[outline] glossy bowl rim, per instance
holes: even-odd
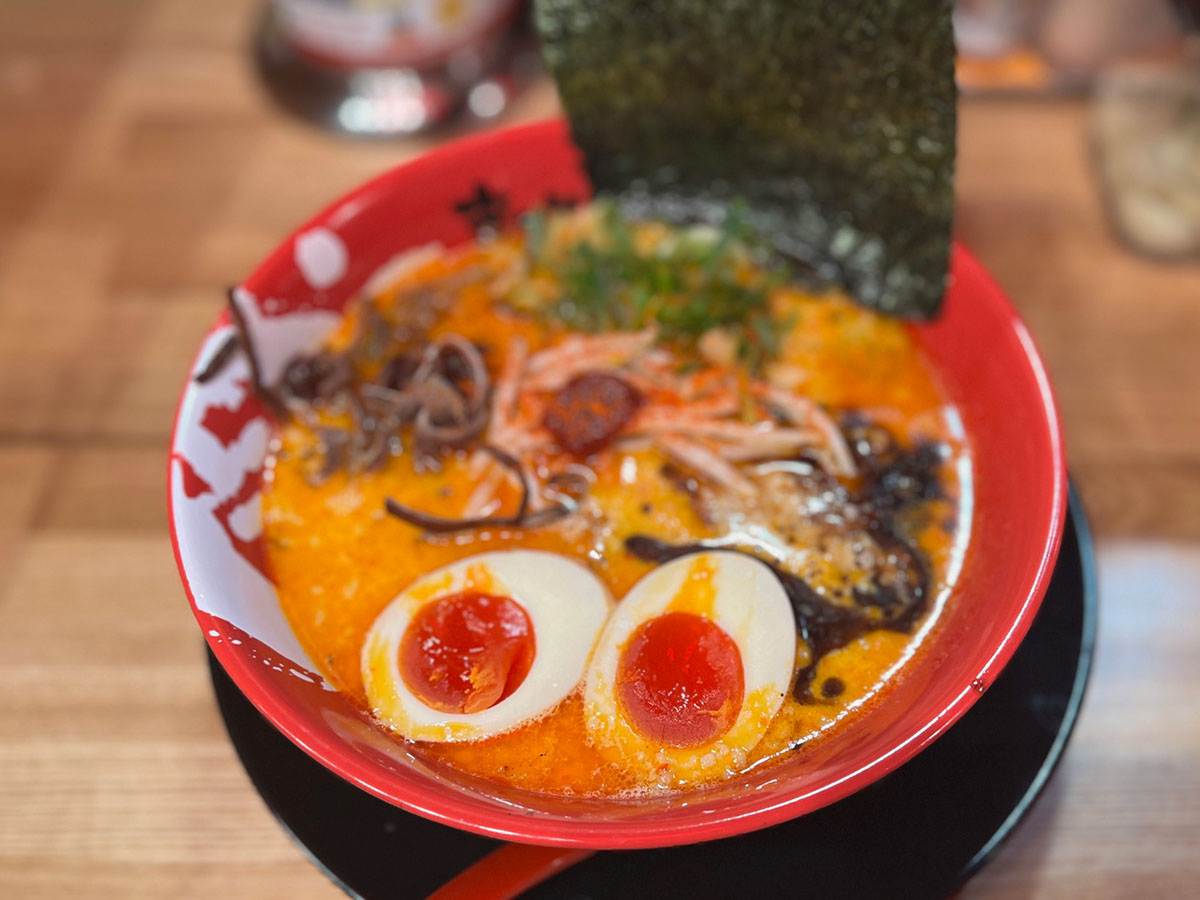
[[[502,840],[543,845],[595,849],[646,849],[719,839],[778,824],[820,808],[860,790],[913,757],[951,727],[983,694],[969,685],[890,750],[835,783],[815,790],[800,788],[763,794],[763,802],[748,809],[708,812],[703,802],[694,805],[694,815],[666,823],[634,819],[595,820],[530,815],[500,807],[482,809],[432,781],[423,781],[398,794],[376,783],[372,776],[378,769],[342,743],[315,730],[262,680],[262,670],[205,628],[182,560],[173,499],[177,471],[171,451],[177,444],[186,389],[206,340],[226,320],[223,312],[206,333],[186,375],[177,405],[167,459],[167,511],[172,548],[188,601],[211,651],[243,693],[271,724],[303,751],[348,782],[393,805],[451,827]],[[1040,523],[1045,539],[1036,574],[1011,625],[981,669],[994,677],[1004,668],[1029,629],[1048,586],[1064,530],[1067,493],[1066,464],[1058,408],[1045,366],[1027,329],[1005,294],[974,256],[956,241],[952,250],[992,304],[996,305],[1020,344],[1022,355],[1037,386],[1039,406],[1051,451],[1052,482],[1047,517]],[[245,280],[250,283],[287,253],[297,235],[326,223],[331,213],[407,177],[426,160],[462,157],[468,163],[493,143],[508,140],[560,141],[564,131],[562,119],[550,119],[460,138],[394,166],[332,201],[283,239]]]

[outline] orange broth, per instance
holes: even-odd
[[[564,525],[528,530],[494,529],[435,537],[384,513],[386,496],[416,508],[456,514],[473,488],[465,452],[446,457],[440,471],[415,472],[412,454],[397,456],[379,471],[349,475],[342,471],[316,487],[307,482],[300,458],[314,437],[306,427],[291,423],[279,434],[278,451],[269,462],[262,515],[268,556],[283,610],[299,640],[329,681],[365,710],[368,706],[359,667],[365,634],[381,611],[415,579],[447,563],[484,551],[518,547],[550,550],[587,563],[619,600],[653,565],[634,558],[621,546],[625,535],[644,533],[687,543],[712,535],[685,496],[659,472],[665,457],[653,447],[628,453],[605,451],[589,462],[597,477],[591,496],[604,509],[611,527],[606,538]],[[903,663],[919,650],[920,639],[948,593],[947,575],[969,523],[955,521],[955,501],[963,489],[955,462],[966,458],[964,442],[947,428],[947,400],[905,325],[872,313],[837,295],[812,296],[790,286],[773,289],[770,305],[790,324],[778,359],[804,372],[798,391],[831,409],[861,409],[904,441],[926,438],[944,442],[952,452],[942,474],[948,500],[934,501],[915,542],[929,562],[931,610],[911,634],[874,630],[820,660],[814,684],[836,677],[846,686],[839,696],[805,704],[789,696],[746,763],[750,767],[808,741],[829,739],[849,717],[860,715],[890,682],[903,676]],[[605,759],[589,740],[578,690],[543,718],[488,740],[463,743],[405,743],[421,755],[483,777],[538,792],[612,796],[646,789],[646,784]],[[434,327],[433,334],[454,332],[495,351],[488,364],[519,334],[536,350],[556,338],[555,328],[536,318],[506,309],[482,285],[469,285]],[[384,310],[410,287],[462,267],[496,265],[520,250],[519,238],[505,237],[424,263],[375,300]],[[353,307],[331,346],[345,345],[355,328]],[[516,503],[515,488],[504,486],[502,498],[508,507]],[[797,660],[803,663],[807,650],[801,641]]]

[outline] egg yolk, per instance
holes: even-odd
[[[714,622],[694,613],[670,612],[643,623],[631,636],[622,651],[618,666],[616,693],[626,719],[643,737],[664,745],[687,747],[703,744],[724,734],[736,720],[744,698],[744,675],[740,653],[734,640]]]
[[[413,617],[406,630],[399,649],[400,673],[409,690],[424,704],[444,712],[469,714],[490,708],[514,692],[528,674],[536,652],[533,627],[525,610],[511,598],[472,591],[446,596],[427,603]]]

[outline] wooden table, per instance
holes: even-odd
[[[192,349],[221,302],[221,288],[242,276],[295,223],[352,184],[431,145],[431,140],[361,145],[308,129],[273,110],[254,80],[246,49],[255,0],[105,0],[0,0],[0,897],[334,898],[340,896],[271,820],[233,755],[212,702],[201,641],[184,601],[166,535],[163,488],[168,427]],[[970,898],[1196,896],[1200,886],[1200,431],[1200,267],[1152,265],[1121,250],[1106,228],[1089,164],[1085,109],[1075,102],[963,102],[957,230],[1014,297],[1046,355],[1062,403],[1071,461],[1100,541],[1102,620],[1098,664],[1079,728],[1061,771],[1019,834],[963,893]],[[545,116],[556,106],[545,85],[525,96],[506,120]]]

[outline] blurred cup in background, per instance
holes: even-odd
[[[390,136],[419,132],[461,115],[485,121],[498,115],[538,66],[528,38],[525,0],[271,0],[261,24],[256,48],[260,73],[273,96],[290,111],[331,129],[362,136]]]

